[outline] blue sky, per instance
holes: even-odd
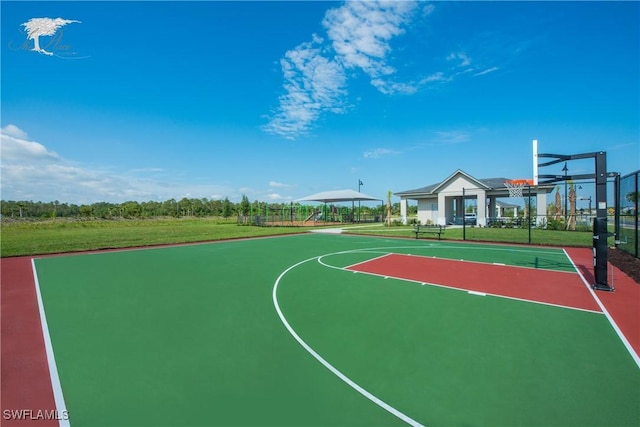
[[[378,197],[439,182],[459,168],[478,178],[532,178],[531,140],[538,139],[540,151],[564,154],[607,151],[609,170],[628,173],[640,168],[640,3],[636,2],[262,2],[1,2],[1,55],[2,199],[10,200],[58,201],[76,203],[164,200],[187,197],[240,200],[244,193],[251,201],[288,202],[320,191],[361,187],[362,192]],[[51,36],[40,35],[38,53],[23,24],[34,18],[71,19]],[[570,173],[592,173],[592,162],[569,163]],[[561,164],[543,172],[560,173]]]

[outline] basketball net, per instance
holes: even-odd
[[[530,185],[534,182],[532,180],[524,179],[518,179],[516,180],[508,180],[504,182],[509,192],[509,197],[514,198],[523,197],[523,188],[528,185]]]

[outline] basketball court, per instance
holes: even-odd
[[[640,370],[631,318],[609,312],[581,270],[591,251],[582,249],[577,257],[560,248],[437,242],[312,233],[300,235],[159,248],[47,257],[32,260],[32,291],[38,304],[28,298],[16,299],[25,277],[3,283],[3,316],[12,315],[14,321],[39,331],[44,343],[40,352],[15,354],[26,336],[3,332],[3,366],[14,367],[2,373],[4,407],[24,408],[30,400],[69,417],[51,425],[203,425],[593,425],[635,425],[640,416],[637,400],[640,383]],[[613,297],[628,289],[620,283],[620,291],[604,294]],[[27,371],[41,374],[23,382]],[[13,311],[5,312],[5,304],[13,303]],[[19,360],[33,362],[27,370]],[[38,342],[37,332],[28,341]]]

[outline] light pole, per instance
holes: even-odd
[[[359,199],[358,210],[358,222],[360,222],[360,212],[361,208],[360,204],[361,202]],[[358,192],[360,192],[360,187],[364,185],[360,179],[359,178],[358,187]]]
[[[589,197],[579,197],[578,200],[588,200],[589,204],[588,211],[589,215],[591,215],[591,208],[592,200],[591,196],[587,196]],[[584,188],[582,186],[579,186],[576,188],[580,190]]]
[[[567,220],[567,204],[568,200],[567,191],[567,174],[568,170],[567,163],[566,161],[562,170],[564,173],[564,213],[565,223]]]

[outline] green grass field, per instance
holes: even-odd
[[[464,230],[460,227],[447,227],[441,239],[452,240],[462,240],[496,242],[529,244],[529,230],[520,228],[498,228],[468,227]],[[531,243],[541,245],[587,247],[592,245],[592,233],[588,232],[533,229],[531,233]],[[344,227],[349,233],[392,236],[401,237],[415,237],[412,226],[394,226],[388,227],[377,225],[349,227]],[[421,238],[429,237],[437,239],[437,235],[427,236],[421,234]]]
[[[1,229],[0,254],[4,257],[93,250],[194,242],[253,237],[281,234],[300,233],[308,228],[238,226],[235,221],[204,218],[200,219],[167,219],[133,220],[101,220],[69,221],[65,220],[3,223]]]
[[[2,257],[57,253],[181,243],[186,243],[305,232],[313,227],[270,227],[240,226],[233,220],[226,220],[203,218],[176,219],[171,218],[142,220],[86,220],[70,221],[66,220],[25,222],[3,222],[0,229],[0,253]],[[588,232],[574,232],[543,230],[532,230],[532,243],[544,245],[579,246],[587,247],[592,245],[592,235]],[[502,229],[470,227],[465,230],[465,239],[470,240],[521,243],[528,243],[529,235],[527,229]],[[413,237],[412,226],[401,226],[385,227],[380,224],[364,225],[344,225],[344,229],[350,233],[403,237]],[[444,239],[463,240],[463,232],[461,228],[448,228],[443,236]]]
[[[395,409],[424,425],[559,426],[637,425],[640,413],[636,398],[640,383],[640,372],[603,314],[491,297],[476,297],[465,292],[346,271],[342,267],[393,252],[457,259],[462,250],[468,260],[535,266],[536,257],[551,260],[547,268],[571,265],[560,250],[339,235],[307,234],[301,235],[160,248],[42,258],[35,261],[49,328],[71,425],[138,426],[272,425],[375,426],[403,425],[401,420],[366,398],[328,370],[296,341],[275,310],[275,300],[288,324],[316,352],[348,378]]]

